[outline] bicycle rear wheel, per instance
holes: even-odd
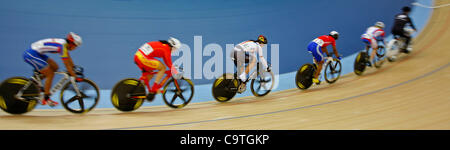
[[[221,102],[226,102],[232,99],[236,94],[238,86],[238,79],[237,81],[234,77],[234,74],[227,73],[225,74],[224,74],[215,80],[212,87],[212,94],[216,101]]]
[[[172,108],[181,108],[185,106],[192,100],[194,93],[194,86],[191,80],[182,78],[174,81],[173,77],[170,81],[168,81],[164,88],[163,97],[163,99],[166,104],[167,105]]]
[[[326,64],[324,74],[325,80],[330,84],[334,83],[335,82],[339,79],[342,67],[340,61],[338,60],[334,60],[336,61],[330,61]]]
[[[144,84],[140,83],[140,81],[136,79],[132,78],[128,78],[120,81],[114,86],[112,91],[111,94],[111,101],[114,107],[119,110],[124,112],[131,111],[138,109],[143,103],[146,97],[146,92]]]
[[[24,100],[20,100],[15,97],[16,94],[26,85],[30,82],[31,82],[29,79],[22,77],[14,77],[7,79],[3,82],[0,85],[0,108],[6,112],[12,114],[22,114],[30,111],[34,109],[37,104],[39,96],[39,91],[38,87],[34,84],[32,83],[28,88],[23,91],[23,95],[21,96],[26,99]]]
[[[305,90],[309,88],[313,83],[313,81],[312,81],[314,73],[316,69],[314,65],[312,64],[304,64],[304,65],[300,67],[296,74],[296,76],[295,80],[297,88],[302,89],[300,90]]]
[[[354,63],[354,73],[357,75],[362,75],[363,71],[364,72],[366,68],[367,57],[368,57],[366,52],[360,52],[357,56]]]
[[[62,104],[64,108],[70,112],[75,113],[85,113],[91,111],[98,103],[100,95],[99,90],[96,84],[92,81],[88,79],[82,79],[84,80],[80,82],[76,82],[78,88],[81,95],[81,97],[77,95],[77,93],[74,87],[71,83],[71,82],[66,83],[62,90],[61,91],[60,99]]]
[[[275,78],[273,73],[271,72],[261,71],[262,73],[257,75],[256,79],[252,79],[251,84],[251,90],[253,94],[253,95],[258,97],[267,95],[272,89],[275,83]]]

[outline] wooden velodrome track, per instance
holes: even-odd
[[[226,103],[219,103],[215,101],[190,104],[182,109],[176,110],[163,106],[141,108],[134,112],[126,113],[119,112],[113,108],[105,109],[96,109],[88,114],[80,115],[75,115],[63,110],[35,110],[24,115],[10,115],[0,111],[0,129],[283,129],[446,129],[450,129],[450,62],[450,7],[442,7],[434,10],[429,22],[422,32],[414,40],[414,50],[410,55],[402,57],[395,63],[385,63],[381,69],[370,69],[361,77],[352,74],[341,77],[339,81],[332,85],[326,84],[315,86],[306,91],[292,89],[279,92],[273,92],[263,98],[247,97],[234,99]],[[440,5],[446,2],[437,0],[435,5]]]

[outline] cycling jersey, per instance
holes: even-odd
[[[30,49],[26,50],[23,55],[24,61],[29,64],[36,70],[40,70],[48,65],[47,62],[48,58],[49,57],[44,54],[47,53],[59,53],[61,58],[61,59],[65,59],[69,58],[69,54],[67,49],[66,46],[67,43],[65,39],[52,38],[48,38],[48,39],[39,40],[39,41],[32,43]]]
[[[324,35],[315,39],[309,43],[307,48],[310,53],[312,53],[313,56],[316,61],[319,62],[323,60],[323,52],[321,48],[330,45],[330,44],[335,47],[336,45],[335,39],[332,37],[328,35]]]
[[[371,26],[373,27],[369,27],[364,34],[362,34],[361,38],[363,41],[364,42],[368,44],[373,48],[377,47],[377,42],[379,41],[383,41],[384,39],[385,33],[383,29],[377,27]]]
[[[322,35],[324,36],[321,36],[313,40],[313,42],[317,43],[318,45],[322,47],[326,47],[331,44],[331,45],[335,47],[336,45],[335,39],[331,36],[327,35]]]
[[[251,57],[253,58],[257,58],[257,54],[259,57],[261,62],[266,69],[268,66],[267,62],[263,55],[263,51],[262,48],[259,44],[254,41],[246,41],[239,44],[234,48],[232,53],[231,54],[231,58],[233,58],[233,60],[237,61],[235,57],[240,56],[247,54]]]
[[[40,40],[31,44],[31,49],[41,54],[50,53],[59,53],[62,59],[67,59],[69,56],[68,49],[67,51],[66,45],[67,43],[65,39],[51,38],[47,39]]]
[[[138,50],[138,52],[146,58],[150,60],[157,60],[154,58],[162,58],[166,65],[171,69],[172,69],[171,51],[171,47],[167,44],[159,41],[152,41],[154,42],[149,42],[142,45]]]
[[[392,32],[403,32],[403,28],[404,28],[406,24],[409,24],[415,31],[416,29],[413,23],[412,22],[411,18],[406,14],[404,13],[400,13],[402,14],[398,14],[395,16],[394,25],[392,29]]]

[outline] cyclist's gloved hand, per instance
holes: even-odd
[[[341,56],[336,57],[340,60],[342,59]]]

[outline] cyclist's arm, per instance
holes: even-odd
[[[176,74],[178,73],[176,69],[171,66],[173,66],[171,58],[171,53],[164,53],[163,62],[164,60],[164,62],[169,68],[172,72],[172,73]]]
[[[66,57],[62,59],[65,66],[70,76],[76,77],[76,75],[74,71],[73,72],[73,67],[74,65],[72,60],[69,55],[68,57]]]
[[[322,47],[322,51],[326,53],[327,57],[330,56],[326,47]]]
[[[416,31],[417,31],[413,23],[411,18],[408,16],[408,22],[412,28]]]
[[[265,58],[264,58],[262,49],[259,45],[258,48],[258,53],[261,64],[262,63],[265,69],[266,68],[268,67],[268,64]]]
[[[333,51],[336,57],[338,58],[339,56],[338,52],[336,48],[336,43],[334,42],[331,44],[333,48]]]
[[[74,65],[72,60],[69,54],[67,49],[63,48],[61,54],[61,58],[70,76],[76,77],[76,75],[74,71],[73,72],[73,67]]]

